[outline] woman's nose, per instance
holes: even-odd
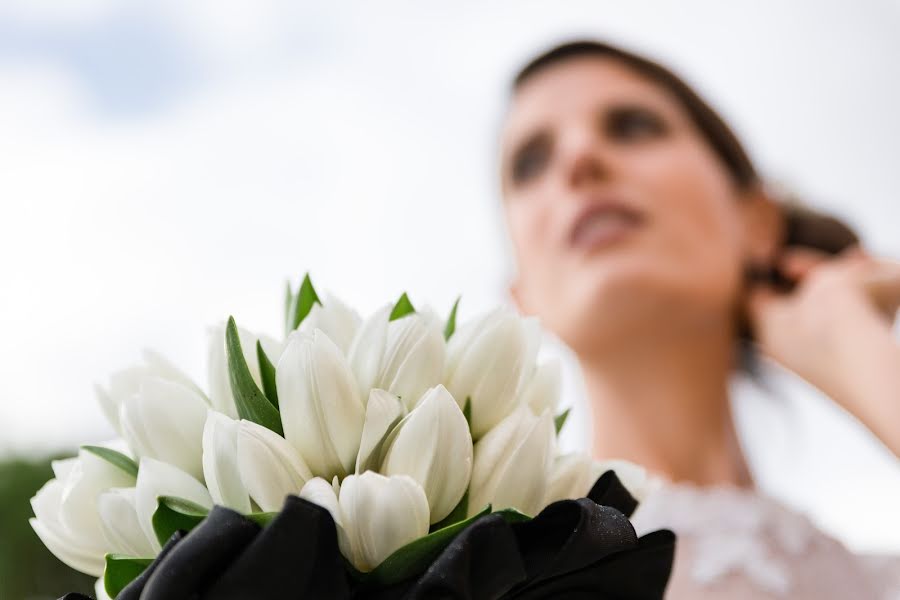
[[[593,136],[581,135],[570,140],[564,163],[566,184],[573,188],[580,188],[586,185],[592,185],[608,179],[612,173],[612,160],[607,151],[603,146],[602,141]]]

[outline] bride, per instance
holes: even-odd
[[[623,50],[593,42],[576,42],[553,49],[530,62],[515,79],[501,138],[501,182],[505,216],[518,267],[509,291],[522,312],[535,315],[577,354],[591,402],[596,458],[620,457],[642,464],[668,482],[646,500],[634,518],[637,529],[673,528],[680,537],[668,598],[725,598],[874,599],[900,593],[900,564],[874,563],[855,556],[801,517],[757,492],[739,446],[729,406],[727,387],[732,371],[741,367],[740,345],[748,343],[813,384],[857,418],[895,454],[900,456],[900,350],[890,328],[900,300],[900,264],[875,259],[857,247],[854,233],[836,221],[774,200],[733,132],[693,90],[664,67]]]

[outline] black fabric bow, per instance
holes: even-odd
[[[610,470],[597,481],[586,499],[556,501],[530,521],[508,524],[498,513],[483,516],[457,535],[424,572],[394,586],[375,588],[349,578],[337,545],[334,521],[325,509],[294,496],[287,497],[283,510],[265,529],[230,509],[216,506],[202,523],[187,535],[175,534],[144,573],[121,591],[116,600],[253,600],[312,599],[361,600],[527,600],[553,598],[604,600],[661,600],[671,571],[675,542],[674,534],[666,529],[638,538],[628,519],[638,504]],[[61,600],[87,600],[83,595],[69,594]]]

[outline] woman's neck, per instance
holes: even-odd
[[[706,334],[694,332],[687,336],[667,336],[662,332],[649,343],[638,339],[629,347],[582,360],[581,365],[592,406],[594,429],[593,453],[596,458],[623,458],[637,463],[676,482],[687,482],[699,485],[729,484],[751,488],[752,482],[734,428],[728,395],[728,383],[734,356],[732,337],[720,329]]]

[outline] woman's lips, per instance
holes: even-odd
[[[620,202],[601,202],[584,208],[577,216],[570,231],[570,242],[573,247],[584,250],[589,250],[607,246],[618,241],[632,232],[642,224],[643,219],[641,214]]]

